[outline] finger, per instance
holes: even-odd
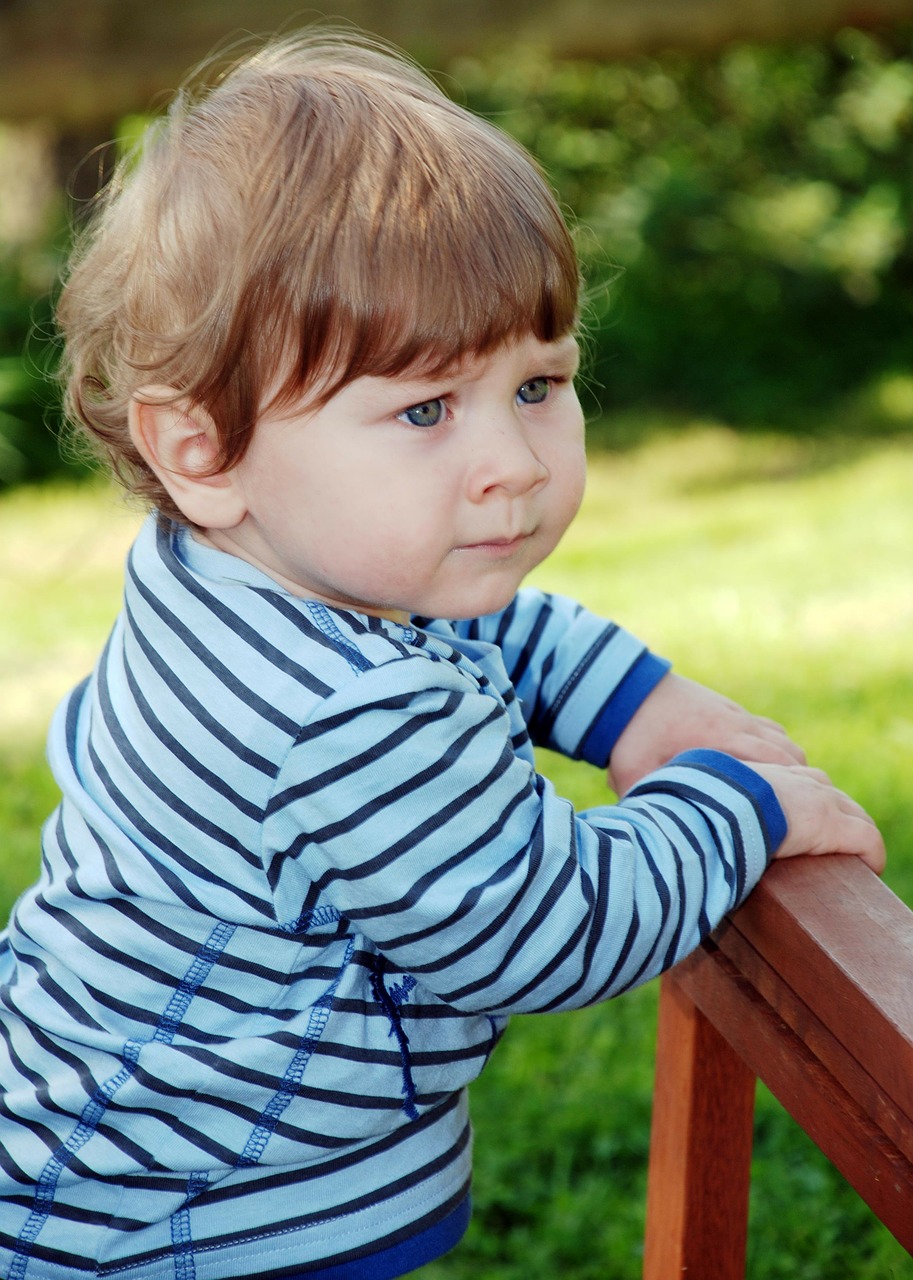
[[[771,718],[764,716],[757,716],[756,719],[768,728],[787,737],[789,736],[784,726]]]
[[[784,727],[775,721],[762,717],[759,722],[766,728],[768,741],[779,747],[792,759],[801,764],[806,763],[806,752],[789,735]]]
[[[834,787],[829,776],[821,767],[807,765],[796,765],[790,766],[792,772],[803,777],[820,784],[837,794],[837,788]]]
[[[784,735],[782,743],[782,748],[787,754],[793,762],[802,765],[807,764],[807,757],[805,752],[801,746],[793,741],[788,735]]]
[[[755,757],[768,760],[773,763],[778,762],[793,764],[803,764],[807,763],[805,751],[786,733],[785,729],[774,721],[752,716],[750,723],[744,726],[743,733],[746,741],[755,744],[755,750],[763,750],[763,754]]]
[[[877,829],[877,825],[875,821],[867,811],[856,801],[852,797],[841,791],[837,791],[838,804],[842,811],[849,815],[865,822],[872,827]]]
[[[844,820],[847,824],[846,838],[833,851],[857,856],[877,874],[882,874],[886,864],[886,852],[882,836],[873,823],[862,818],[852,817]]]
[[[746,736],[738,746],[737,754],[743,759],[782,765],[790,767],[803,766],[807,763],[805,753],[789,739],[781,740],[763,736],[752,735]]]
[[[877,875],[882,873],[886,863],[886,852],[882,835],[871,816],[851,796],[831,787],[831,820],[825,819],[819,826],[818,839],[814,851],[822,854],[837,853],[859,856]]]

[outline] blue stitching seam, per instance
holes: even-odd
[[[293,923],[280,926],[285,932],[296,933],[315,927],[338,923],[341,919],[341,914],[336,908],[329,906],[323,906],[304,911]]]
[[[193,1254],[193,1245],[190,1221],[190,1202],[207,1188],[209,1181],[208,1174],[202,1170],[190,1173],[187,1182],[187,1189],[185,1201],[181,1208],[172,1218],[172,1240],[174,1251],[174,1272],[175,1280],[195,1280],[196,1272]]]
[[[343,974],[349,963],[354,949],[354,940],[350,939],[344,956],[334,980],[312,1007],[307,1029],[302,1037],[287,1069],[281,1085],[264,1108],[236,1162],[238,1168],[249,1167],[258,1163],[284,1112],[297,1094],[304,1072],[328,1022],[337,990]]]
[[[359,673],[372,669],[372,665],[364,655],[350,642],[345,638],[326,606],[319,602],[311,600],[307,602],[309,610],[320,629],[339,646],[352,669]]]
[[[236,926],[220,921],[196,954],[184,978],[174,992],[149,1041],[127,1040],[123,1049],[124,1066],[97,1088],[86,1104],[73,1131],[51,1156],[38,1179],[33,1207],[19,1235],[8,1280],[24,1280],[34,1244],[50,1215],[60,1177],[70,1162],[95,1133],[113,1096],[134,1075],[142,1046],[153,1041],[170,1043],[191,1001],[235,931]]]

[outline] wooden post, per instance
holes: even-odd
[[[744,1280],[755,1085],[755,1076],[679,986],[673,972],[662,979],[648,1189],[644,1280],[675,1280],[686,1276],[696,1280]]]
[[[795,859],[773,865],[747,902],[692,954],[662,979],[648,1195],[644,1280],[744,1280],[754,1081],[761,1079],[909,1253],[913,1254],[913,912],[856,858],[833,856]]]

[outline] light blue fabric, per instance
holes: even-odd
[[[563,599],[523,590],[504,614],[457,625],[424,619],[406,627],[294,598],[250,566],[149,520],[129,559],[124,608],[95,672],[58,710],[48,751],[64,800],[45,828],[43,878],[19,903],[0,947],[0,1272],[11,1280],[68,1280],[83,1275],[153,1280],[224,1280],[345,1262],[370,1277],[370,1255],[435,1227],[466,1197],[471,1172],[465,1086],[480,1073],[512,1013],[574,1008],[616,994],[672,965],[750,891],[784,831],[778,804],[758,774],[712,752],[681,759],[643,781],[625,801],[578,815],[535,770],[532,741],[603,766],[616,736],[668,667],[629,634]]]

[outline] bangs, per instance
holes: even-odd
[[[404,145],[402,119],[395,137],[372,121],[370,163],[356,153],[339,176],[340,200],[331,241],[321,245],[317,259],[310,252],[306,289],[292,290],[290,313],[277,322],[292,361],[274,402],[298,400],[304,390],[316,407],[359,376],[395,376],[416,368],[433,375],[469,356],[486,354],[511,339],[532,333],[539,341],[554,342],[576,329],[579,317],[581,280],[573,241],[555,200],[530,156],[502,133],[460,111],[458,130],[449,116],[460,109],[449,105],[423,117]]]
[[[418,367],[433,375],[467,356],[487,354],[512,338],[532,333],[542,342],[552,342],[568,334],[577,325],[580,291],[576,265],[571,257],[567,272],[560,272],[555,254],[538,238],[519,239],[515,232],[497,237],[493,243],[448,241],[443,254],[438,245],[424,253],[380,255],[379,265],[363,297],[335,297],[322,327],[324,333],[339,335],[339,349],[324,356],[333,392],[360,376],[394,376]]]
[[[531,333],[542,342],[554,342],[572,332],[578,324],[580,283],[573,259],[565,273],[558,270],[555,256],[540,243],[522,244],[506,237],[492,254],[485,245],[457,246],[459,252],[446,257],[416,254],[410,261],[398,256],[396,274],[379,265],[361,297],[337,290],[328,295],[317,316],[309,315],[298,329],[301,337],[293,369],[277,398],[295,398],[308,387],[320,387],[312,403],[321,405],[349,383],[363,376],[394,377],[416,369],[433,376],[468,356],[485,355],[508,341]]]

